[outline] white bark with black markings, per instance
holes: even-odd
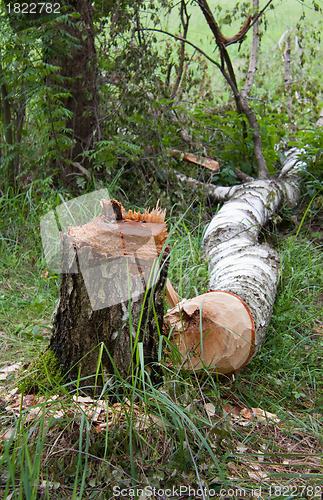
[[[206,365],[211,371],[224,374],[236,372],[244,366],[259,349],[263,341],[271,317],[281,265],[278,253],[267,244],[258,242],[261,229],[284,204],[290,207],[296,206],[300,192],[298,170],[303,165],[298,159],[299,151],[295,149],[290,151],[284,163],[281,174],[278,178],[253,180],[238,186],[228,187],[203,186],[212,199],[224,201],[223,206],[213,218],[206,231],[202,243],[209,268],[209,292],[195,298],[181,301],[167,313],[165,318],[166,330],[173,327],[173,336],[184,359],[183,363],[189,369],[203,369]],[[180,179],[196,187],[201,187],[201,183],[179,174]]]
[[[210,279],[210,289],[227,291],[238,295],[248,306],[254,319],[256,328],[255,353],[263,341],[270,318],[276,294],[277,280],[280,274],[280,258],[277,252],[266,243],[258,243],[259,234],[261,229],[284,203],[291,207],[296,205],[300,193],[299,188],[299,177],[297,173],[297,154],[295,150],[286,161],[280,178],[271,180],[255,180],[233,188],[226,193],[227,200],[208,226],[203,242],[205,253],[209,261]],[[217,193],[216,188],[212,194],[214,198]]]

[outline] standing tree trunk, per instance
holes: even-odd
[[[293,207],[297,202],[299,195],[299,178],[297,172],[300,163],[297,159],[297,151],[293,151],[285,163],[279,178],[268,180],[256,180],[234,187],[215,187],[207,189],[209,196],[216,200],[226,200],[223,206],[210,223],[204,236],[203,243],[205,254],[209,264],[209,280],[210,292],[192,299],[182,301],[170,310],[165,317],[166,331],[174,327],[173,335],[185,360],[187,368],[201,369],[205,366],[215,372],[225,374],[232,373],[242,368],[261,347],[269,323],[276,294],[277,283],[280,273],[280,257],[267,243],[258,243],[259,231],[284,203]],[[194,180],[181,175],[181,179],[196,187],[201,184]]]
[[[97,61],[95,43],[95,34],[93,22],[94,4],[89,0],[63,0],[56,4],[65,16],[65,22],[61,21],[61,14],[56,24],[54,14],[46,13],[46,3],[43,4],[42,13],[17,15],[13,9],[7,12],[10,25],[17,34],[29,29],[37,29],[42,40],[43,61],[48,64],[50,73],[46,79],[49,95],[45,101],[50,113],[50,122],[52,126],[52,137],[55,141],[55,159],[49,167],[50,174],[59,170],[59,176],[64,185],[75,189],[78,188],[76,180],[79,175],[89,174],[91,163],[88,157],[82,153],[91,149],[95,141],[100,140],[99,113],[99,96],[97,86]],[[70,141],[62,140],[57,140],[55,126],[55,121]],[[4,98],[5,88],[1,88],[3,106],[9,107],[8,97]],[[13,132],[12,123],[10,128],[6,127],[7,142],[10,146],[9,139]],[[57,116],[57,100],[64,113]],[[13,186],[14,175],[12,167],[10,173],[10,182]],[[53,73],[52,67],[60,68]],[[61,97],[62,93],[69,96],[65,98]],[[26,3],[20,2],[22,8]]]
[[[257,69],[258,54],[259,52],[260,37],[259,30],[260,18],[257,18],[253,26],[253,33],[251,49],[248,72],[245,83],[243,88],[242,93],[245,97],[248,96],[252,87]],[[253,8],[256,13],[259,8],[259,0],[253,0]]]
[[[4,188],[12,187],[15,191],[16,186],[17,164],[17,158],[14,156],[13,151],[15,142],[14,133],[15,124],[12,115],[11,105],[8,90],[5,81],[1,60],[1,50],[0,52],[0,78],[2,82],[0,86],[0,109],[3,119],[3,127],[4,131],[3,136],[3,141],[0,145],[4,150],[7,157],[12,159],[7,160]],[[1,152],[0,158],[2,155],[2,150]]]
[[[62,234],[62,277],[58,303],[54,317],[53,331],[49,348],[59,361],[66,380],[75,380],[81,376],[81,386],[90,388],[93,393],[93,387],[103,388],[105,375],[113,375],[131,382],[137,366],[143,361],[151,372],[152,380],[156,380],[160,371],[156,366],[158,355],[159,334],[161,330],[164,312],[163,299],[164,287],[167,271],[169,249],[165,245],[167,234],[164,220],[165,212],[158,209],[152,211],[146,210],[144,214],[125,210],[119,202],[101,200],[102,214],[83,226],[69,227],[67,234]]]
[[[70,96],[63,100],[64,107],[71,113],[66,121],[66,129],[71,130],[68,134],[72,142],[72,147],[63,153],[64,160],[60,167],[60,176],[63,183],[71,187],[76,187],[76,179],[83,167],[87,172],[91,165],[90,160],[81,154],[93,147],[95,140],[100,140],[99,113],[99,98],[97,86],[97,61],[95,45],[95,36],[93,24],[93,6],[91,0],[71,0],[67,2],[63,2],[69,14],[74,13],[79,14],[77,18],[70,16],[67,23],[55,27],[65,34],[65,41],[66,47],[59,46],[59,44],[53,35],[52,25],[44,26],[43,41],[44,59],[50,64],[60,68],[59,77],[63,77],[63,91]],[[47,78],[49,85],[57,86],[57,75],[52,75]],[[53,168],[58,166],[53,164]]]

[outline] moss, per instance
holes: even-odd
[[[22,372],[21,377],[18,383],[18,388],[20,392],[27,394],[42,392],[45,392],[52,389],[61,383],[63,379],[61,365],[53,352],[49,348],[45,352],[40,354],[39,357],[32,361],[29,365],[27,369]]]

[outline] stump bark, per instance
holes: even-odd
[[[80,385],[92,392],[95,385],[97,392],[111,375],[115,374],[125,380],[131,379],[139,362],[139,348],[143,352],[146,369],[150,370],[154,381],[159,374],[157,360],[159,336],[162,326],[164,311],[163,300],[164,286],[167,274],[169,248],[165,245],[167,230],[165,222],[165,212],[157,208],[144,213],[125,211],[121,204],[113,200],[101,200],[102,214],[89,223],[82,226],[69,227],[66,234],[61,234],[62,258],[62,272],[58,303],[54,314],[53,329],[49,347],[59,361],[66,380],[71,381],[81,378]]]

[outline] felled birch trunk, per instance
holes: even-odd
[[[281,265],[279,254],[266,243],[258,243],[260,230],[283,204],[293,207],[299,198],[299,186],[297,150],[286,159],[280,178],[269,180],[255,180],[232,188],[214,187],[208,189],[208,193],[213,199],[225,201],[224,205],[211,221],[204,236],[203,245],[209,268],[209,292],[189,300],[183,300],[169,311],[165,317],[166,331],[173,327],[173,336],[183,357],[183,362],[187,369],[201,369],[205,367],[216,373],[228,374],[238,371],[257,353],[263,341],[271,317]],[[189,183],[198,185],[193,179],[186,179]]]
[[[167,271],[169,249],[165,245],[167,234],[164,211],[157,209],[150,211],[146,210],[144,214],[125,210],[119,202],[101,200],[102,214],[83,226],[69,227],[67,233],[61,235],[62,245],[62,273],[58,304],[54,315],[53,330],[49,348],[54,353],[60,364],[66,380],[71,381],[81,378],[80,387],[88,387],[92,391],[103,386],[105,377],[115,374],[125,380],[130,381],[143,355],[147,371],[152,369],[152,375],[159,376],[156,368],[159,333],[162,327],[164,310],[163,303],[163,294]]]

